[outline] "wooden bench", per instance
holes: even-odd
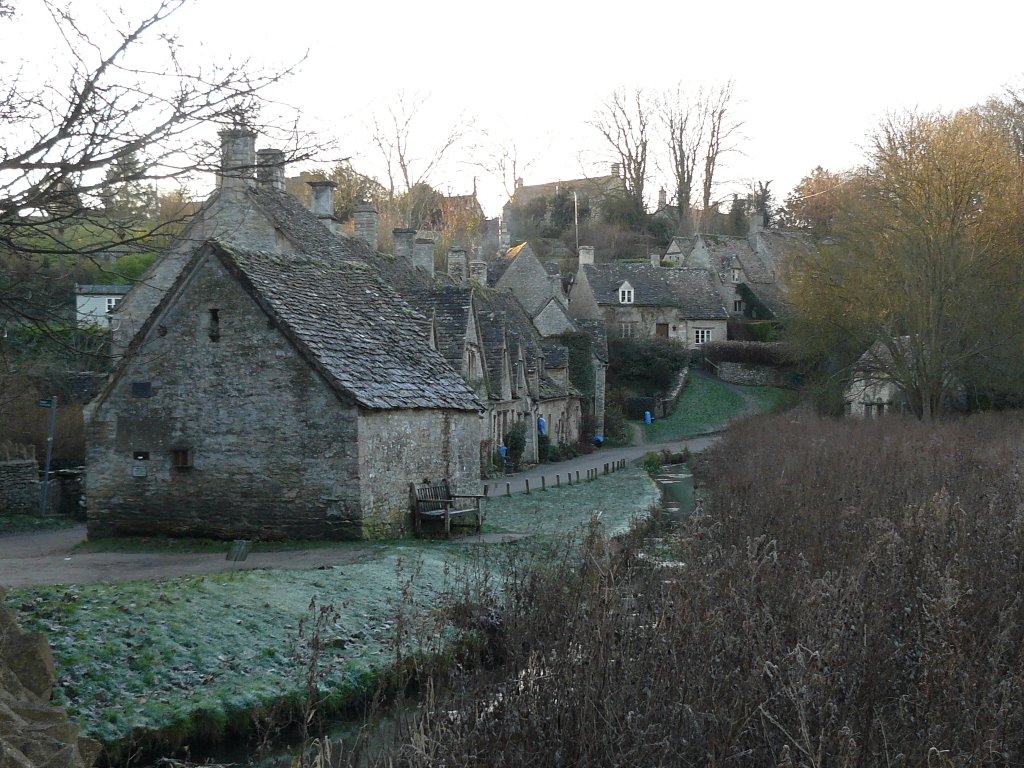
[[[448,479],[435,482],[425,482],[421,484],[410,483],[410,493],[416,536],[422,533],[422,521],[427,520],[438,521],[443,520],[446,538],[450,536],[451,525],[463,519],[471,518],[477,531],[481,530],[483,515],[480,508],[480,500],[485,496],[465,494],[452,494]]]

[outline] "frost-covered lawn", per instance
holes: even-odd
[[[310,621],[322,604],[334,608],[323,624],[321,660],[326,686],[339,698],[363,693],[375,675],[395,660],[396,625],[405,626],[404,650],[438,651],[451,633],[437,623],[440,598],[447,587],[480,581],[482,573],[494,573],[495,548],[434,540],[350,545],[359,550],[358,562],[319,570],[248,571],[182,579],[89,586],[24,588],[10,591],[7,602],[19,611],[24,628],[46,632],[54,651],[60,678],[55,698],[82,726],[85,734],[111,744],[127,738],[135,729],[160,730],[183,737],[213,736],[286,698],[303,696],[309,646],[300,636],[300,624],[307,639]],[[657,501],[657,490],[646,474],[632,468],[576,486],[487,501],[487,530],[540,534],[512,547],[500,547],[501,557],[531,555],[556,536],[569,535],[597,514],[608,532],[623,531],[634,517],[643,515]]]
[[[543,491],[535,489],[529,494],[519,494],[508,497],[495,497],[484,502],[487,512],[485,528],[489,530],[534,533],[547,536],[568,534],[588,524],[592,516],[596,516],[608,533],[613,535],[625,531],[635,517],[645,515],[659,500],[659,491],[646,473],[633,467],[606,476],[601,474],[595,481]]]
[[[643,428],[647,442],[652,443],[680,440],[724,428],[734,419],[749,411],[744,397],[718,381],[692,375],[674,412],[668,417]],[[763,411],[775,410],[785,403],[789,394],[783,390],[769,387],[736,387],[752,400],[756,409]]]

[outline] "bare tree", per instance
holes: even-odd
[[[155,0],[141,18],[107,17],[107,29],[90,31],[69,9],[53,0],[43,1],[62,48],[45,52],[62,67],[63,87],[54,82],[30,83],[31,62],[4,62],[2,104],[0,111],[0,255],[8,277],[0,287],[0,321],[43,325],[50,321],[56,302],[42,299],[47,293],[31,286],[41,264],[51,257],[76,257],[75,262],[124,246],[149,247],[172,227],[155,216],[128,229],[112,222],[104,205],[116,186],[128,182],[140,188],[181,184],[197,172],[216,167],[219,146],[202,140],[198,130],[212,125],[229,126],[242,122],[268,133],[270,127],[257,124],[259,98],[267,88],[288,73],[255,73],[246,65],[186,64],[176,37],[161,33],[162,24],[189,0]],[[297,131],[288,131],[286,142],[292,160],[306,156]],[[0,25],[18,25],[19,16],[0,4]],[[110,170],[130,167],[130,178]],[[146,64],[138,64],[144,51]]]
[[[703,144],[707,115],[702,100],[686,96],[681,83],[673,90],[663,93],[658,104],[660,118],[667,140],[675,203],[680,223],[689,219],[698,163]]]
[[[428,94],[398,91],[394,101],[382,110],[373,113],[371,120],[372,140],[383,160],[389,194],[392,201],[417,185],[427,183],[453,148],[463,144],[475,129],[475,119],[462,114],[443,131],[438,141],[432,144],[424,138],[427,133],[423,109],[430,99]]]
[[[490,142],[488,147],[484,148],[476,165],[484,171],[500,181],[506,194],[510,199],[514,194],[518,181],[535,162],[534,158],[524,159],[520,148],[514,139],[500,140]]]
[[[645,209],[644,202],[645,185],[648,177],[648,162],[650,145],[649,126],[654,109],[648,94],[643,88],[632,89],[620,88],[613,93],[597,112],[590,124],[597,129],[618,159],[627,192],[638,213],[643,213]]]
[[[734,92],[734,85],[732,80],[701,94],[700,101],[708,136],[704,145],[703,208],[705,214],[710,207],[715,176],[722,155],[734,149],[733,142],[742,123],[734,119],[732,115]]]

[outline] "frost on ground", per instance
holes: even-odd
[[[318,676],[326,690],[362,692],[375,673],[394,662],[397,652],[436,651],[453,637],[450,629],[438,624],[441,595],[456,584],[473,584],[474,589],[492,589],[494,563],[488,548],[468,547],[456,541],[403,541],[362,546],[365,554],[358,562],[314,571],[249,571],[164,581],[12,590],[7,602],[17,610],[26,629],[48,633],[61,678],[53,698],[79,722],[86,734],[109,744],[127,738],[136,728],[213,736],[288,697],[304,697],[310,656],[310,625],[318,606],[331,605],[320,635]],[[571,535],[597,515],[609,535],[624,531],[635,517],[644,515],[658,500],[658,491],[646,474],[631,469],[569,487],[486,501],[488,529],[533,534],[539,548],[555,536]],[[514,548],[529,553],[531,544]]]

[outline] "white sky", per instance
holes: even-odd
[[[247,57],[269,69],[309,56],[298,73],[273,95],[301,110],[306,126],[338,141],[338,156],[351,156],[358,170],[380,176],[381,170],[367,131],[369,113],[386,105],[399,89],[431,95],[423,111],[422,148],[429,150],[438,133],[462,115],[475,115],[484,143],[512,139],[532,165],[523,175],[527,184],[604,173],[610,157],[586,122],[616,85],[666,88],[679,81],[693,88],[733,78],[743,127],[742,154],[729,155],[721,172],[722,194],[768,179],[779,202],[797,181],[817,164],[836,171],[857,164],[868,132],[889,112],[909,108],[950,110],[977,103],[1011,85],[1024,83],[1024,62],[1019,41],[1024,22],[1024,2],[1000,0],[953,3],[946,0],[864,0],[839,4],[829,0],[712,3],[677,0],[624,3],[523,0],[506,3],[466,0],[329,2],[322,0],[255,3],[250,0],[195,0],[172,20],[188,53],[199,58]],[[467,193],[475,175],[486,213],[496,216],[505,198],[502,186],[462,153],[430,180],[442,192]],[[73,0],[78,14],[96,14],[97,0]],[[650,195],[667,179],[656,173]],[[131,0],[127,8],[150,7],[144,0]],[[18,5],[33,6],[39,0],[20,0]]]

